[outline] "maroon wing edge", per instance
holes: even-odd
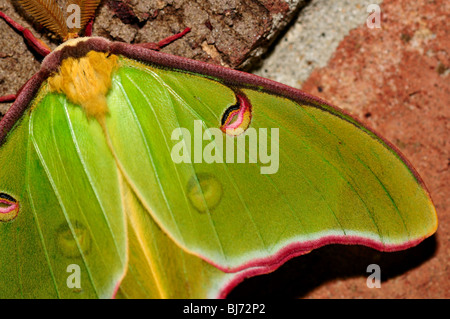
[[[57,71],[63,59],[70,56],[75,57],[80,57],[92,50],[102,52],[107,52],[162,67],[166,67],[184,72],[196,73],[215,78],[231,86],[242,87],[254,87],[269,93],[290,98],[295,101],[328,111],[322,104],[342,114],[341,118],[352,123],[356,123],[367,129],[373,134],[372,138],[377,137],[401,159],[414,175],[416,179],[427,192],[430,198],[429,192],[419,174],[401,152],[395,146],[373,130],[360,122],[345,111],[319,98],[299,90],[277,82],[251,74],[223,67],[151,50],[141,46],[117,42],[111,42],[102,38],[90,38],[74,47],[67,46],[46,56],[39,71],[25,84],[19,92],[16,100],[0,122],[0,145],[4,142],[8,133],[20,119],[29,106],[43,82],[48,76]],[[367,246],[382,251],[396,251],[415,246],[425,238],[410,241],[400,245],[386,245],[380,242],[363,237],[353,236],[341,236],[329,235],[316,240],[292,243],[284,247],[272,256],[251,261],[238,267],[228,268],[216,264],[202,257],[206,261],[226,273],[236,273],[235,277],[228,281],[216,297],[223,298],[237,285],[246,278],[272,272],[288,260],[328,244],[355,244]]]

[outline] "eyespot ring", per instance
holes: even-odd
[[[18,201],[13,198],[13,197],[9,195],[4,193],[0,193],[0,222],[8,222],[13,220],[18,216],[19,210],[19,206],[20,208]]]
[[[238,93],[236,95],[237,103],[227,108],[222,116],[221,125],[220,129],[225,133],[231,136],[237,136],[245,132],[249,127],[251,122],[252,116],[252,108],[251,104],[245,95]]]

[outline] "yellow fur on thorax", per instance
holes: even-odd
[[[118,58],[117,56],[102,52],[90,51],[86,56],[79,58],[68,57],[62,61],[59,72],[50,77],[48,81],[50,91],[65,94],[69,100],[71,102],[82,106],[88,116],[92,116],[98,119],[102,118],[108,111],[106,96],[111,86],[112,78],[112,73],[117,66]]]

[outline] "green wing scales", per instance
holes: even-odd
[[[244,277],[274,270],[285,257],[298,255],[327,243],[351,243],[368,245],[383,250],[393,250],[414,245],[435,231],[437,223],[434,207],[425,188],[401,157],[381,139],[348,116],[318,101],[292,99],[257,85],[246,85],[204,75],[140,62],[121,56],[107,96],[108,113],[102,122],[87,116],[81,107],[72,103],[64,94],[50,93],[44,81],[32,107],[15,126],[0,149],[0,193],[19,205],[18,216],[13,220],[0,223],[0,297],[45,297],[75,298],[108,297],[194,298],[223,296]],[[230,128],[243,115],[241,100],[249,104],[246,113],[251,120],[240,136],[217,132],[224,125],[223,114],[233,114]],[[80,266],[81,288],[70,288],[68,265]],[[174,161],[173,153],[179,147],[190,161]],[[228,155],[232,144],[234,157]]]

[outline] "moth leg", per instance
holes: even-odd
[[[158,42],[158,46],[161,48],[181,38],[191,30],[189,27],[188,27],[183,30],[183,31],[168,37]]]
[[[84,35],[84,36],[89,37],[92,35],[92,30],[94,19],[93,17],[92,19],[90,19],[85,28]]]
[[[162,40],[157,43],[151,43],[153,42],[147,43],[143,43],[135,44],[135,45],[149,49],[158,51],[165,46],[181,38],[191,30],[190,28],[185,28],[183,31],[168,37]]]
[[[0,18],[1,18],[7,22],[13,29],[22,34],[22,35],[28,44],[40,55],[44,57],[48,55],[51,51],[51,49],[44,43],[40,40],[35,37],[28,29],[22,26],[16,22],[11,18],[5,14],[1,11],[0,12]]]
[[[0,98],[0,103],[4,103],[13,102],[16,100],[16,94],[12,94],[8,95],[2,96]]]

